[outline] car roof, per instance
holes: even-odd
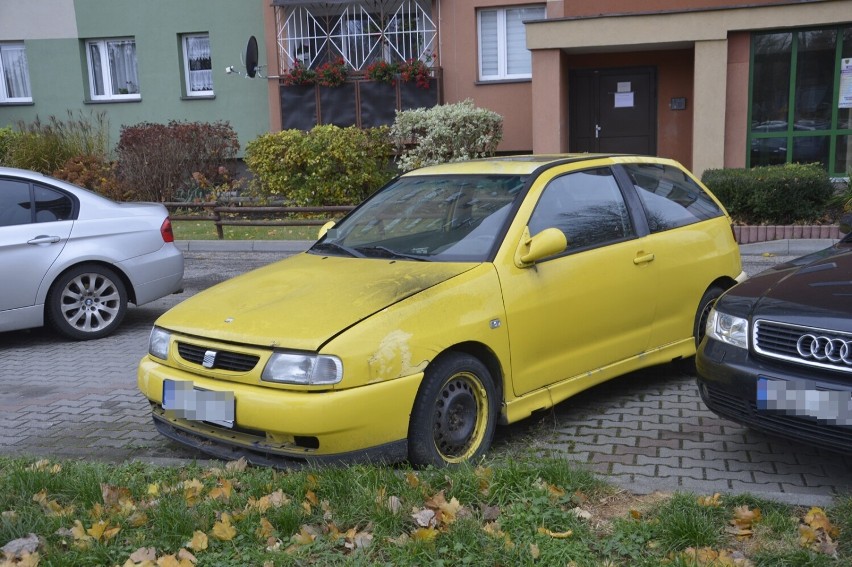
[[[489,174],[524,175],[532,173],[541,167],[560,163],[583,162],[604,159],[609,159],[615,162],[652,162],[656,163],[671,162],[668,160],[654,157],[618,154],[567,153],[565,154],[535,154],[502,156],[486,158],[428,166],[408,172],[404,176],[463,174]]]

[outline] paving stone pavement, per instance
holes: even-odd
[[[636,372],[601,385],[572,398],[546,413],[500,429],[493,451],[499,452],[524,443],[541,454],[558,456],[596,472],[605,479],[633,493],[682,490],[705,494],[745,492],[798,505],[829,505],[837,495],[852,493],[852,458],[760,434],[716,416],[704,407],[695,388],[694,376],[671,364]],[[131,307],[121,328],[112,336],[93,342],[69,342],[44,329],[0,333],[0,455],[60,458],[98,459],[113,462],[136,460],[159,463],[181,463],[189,459],[206,460],[205,456],[161,437],[151,423],[148,404],[136,388],[135,373],[138,360],[146,353],[149,328],[160,314],[186,297],[232,276],[281,258],[299,249],[256,243],[254,248],[234,243],[184,243],[186,268],[184,292],[138,308]],[[778,255],[743,255],[744,267],[751,274],[790,257]],[[775,249],[786,254],[806,250]]]

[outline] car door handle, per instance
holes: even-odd
[[[644,254],[636,256],[633,260],[633,263],[637,265],[651,262],[655,259],[655,255],[652,253],[648,254]]]
[[[59,242],[62,239],[58,236],[40,235],[28,241],[27,240],[27,244],[33,245],[50,244]]]

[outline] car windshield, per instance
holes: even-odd
[[[327,233],[311,250],[315,253],[428,261],[486,261],[501,234],[513,203],[520,193],[526,176],[514,175],[443,175],[402,177],[372,197]]]

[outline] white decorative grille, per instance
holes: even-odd
[[[296,3],[286,6],[276,6],[277,38],[279,57],[279,72],[283,72],[298,61],[307,67],[316,67],[325,61],[340,57],[354,70],[361,70],[370,62],[380,59],[391,62],[418,59],[431,64],[434,57],[436,28],[427,8],[417,0],[392,0],[391,2],[313,3]]]

